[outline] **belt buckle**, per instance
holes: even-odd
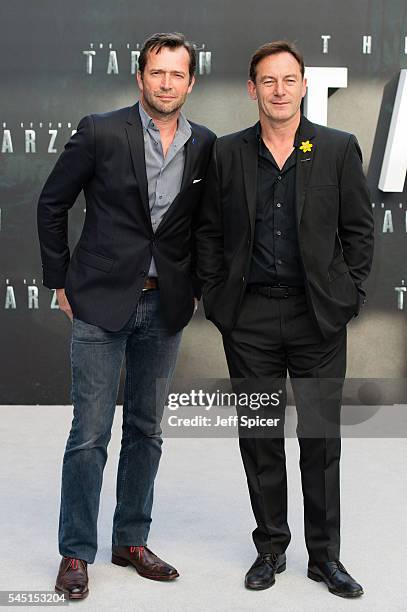
[[[283,291],[284,289],[283,298],[288,298],[289,296],[289,287],[287,286],[282,286]]]
[[[143,292],[148,291],[157,287],[157,281],[156,277],[147,277],[145,280],[144,286],[142,290]]]
[[[288,298],[289,296],[289,287],[287,286],[282,285],[276,287],[277,289],[282,291],[281,299],[282,298]]]
[[[277,285],[272,288],[274,289],[278,289],[276,290],[281,291],[281,298],[288,298],[289,296],[288,289],[288,285]]]

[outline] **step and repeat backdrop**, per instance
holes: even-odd
[[[40,0],[36,2],[17,0],[2,3],[0,51],[0,404],[69,404],[69,351],[70,323],[58,309],[54,294],[42,286],[40,257],[36,228],[36,203],[42,187],[57,158],[82,116],[131,105],[139,98],[135,76],[140,47],[147,36],[158,31],[181,31],[195,43],[198,55],[197,82],[185,108],[188,117],[213,129],[219,136],[249,126],[257,120],[257,105],[248,99],[246,89],[248,61],[253,51],[264,42],[284,38],[297,42],[305,56],[309,89],[303,110],[311,120],[355,133],[362,147],[376,224],[376,245],[374,265],[368,284],[368,302],[362,315],[350,326],[348,375],[357,377],[404,378],[407,372],[407,268],[406,245],[407,219],[406,182],[407,154],[407,6],[405,0],[311,1],[276,0],[168,1],[124,0]],[[177,376],[196,378],[227,376],[219,334],[199,310],[185,333]],[[86,212],[82,195],[70,213],[70,239],[72,247],[79,237]]]

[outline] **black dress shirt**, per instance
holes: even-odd
[[[249,284],[303,286],[304,281],[298,243],[296,224],[295,193],[296,161],[296,149],[298,145],[298,130],[295,138],[293,151],[280,170],[272,155],[261,138],[260,125],[258,123],[258,138],[259,142],[258,153],[257,196],[254,242],[249,278]]]

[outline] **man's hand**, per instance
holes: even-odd
[[[58,301],[59,309],[65,313],[67,315],[71,322],[72,322],[73,318],[73,314],[69,303],[65,293],[65,288],[60,288],[62,289],[56,289],[57,301]]]

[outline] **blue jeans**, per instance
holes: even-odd
[[[59,529],[59,550],[61,555],[78,558],[93,563],[97,548],[97,521],[103,474],[116,404],[123,358],[126,357],[126,374],[124,395],[122,437],[117,479],[117,502],[113,522],[112,545],[146,545],[151,521],[154,482],[160,459],[162,442],[160,425],[168,389],[175,366],[182,332],[169,333],[160,313],[159,290],[150,290],[143,293],[132,316],[124,328],[117,332],[111,332],[77,319],[73,321],[71,353],[73,420],[63,459],[61,501]],[[167,384],[155,387],[157,378],[167,379]]]

